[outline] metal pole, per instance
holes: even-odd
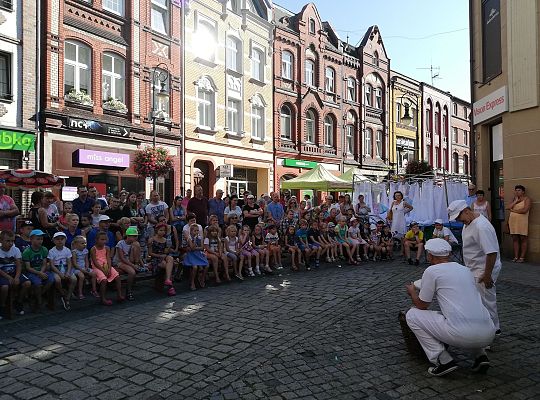
[[[154,70],[152,74],[152,82],[151,80],[152,88],[152,123],[153,145],[153,149],[155,149],[156,145],[156,123],[155,102],[155,84],[156,68],[154,68]],[[154,172],[153,179],[153,190],[157,190],[156,189],[157,178]]]

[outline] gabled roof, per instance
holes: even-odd
[[[372,25],[374,26],[369,27],[364,36],[360,42],[359,47],[365,47],[368,43],[368,42],[372,40],[377,33],[379,36],[379,41],[384,51],[386,59],[387,57],[388,59],[388,55],[385,48],[380,31],[377,25]]]

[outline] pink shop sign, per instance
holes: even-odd
[[[88,165],[92,165],[105,166],[119,168],[125,168],[129,167],[130,163],[130,155],[128,154],[97,151],[80,149],[78,152],[78,160],[79,164]]]

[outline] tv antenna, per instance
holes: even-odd
[[[434,84],[434,80],[437,79],[442,79],[440,76],[440,67],[434,67],[431,63],[430,67],[426,67],[416,68],[417,69],[426,70],[430,70],[431,82],[432,87]]]

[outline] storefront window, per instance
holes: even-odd
[[[114,176],[103,174],[98,175],[88,175],[88,184],[90,185],[94,184],[99,185],[105,185],[106,193],[112,193],[117,196],[119,192],[119,187],[118,176]]]
[[[127,191],[131,193],[137,193],[143,191],[145,191],[145,180],[139,178],[131,177],[121,177],[121,189]]]

